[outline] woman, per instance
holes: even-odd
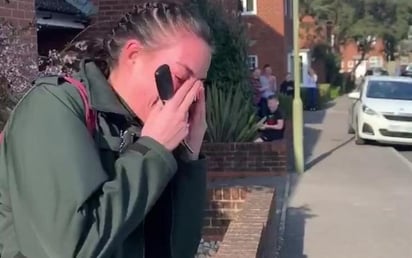
[[[308,74],[307,84],[308,92],[308,101],[307,105],[308,110],[312,111],[316,111],[318,107],[318,96],[317,79],[317,75],[313,69],[311,68],[310,67]]]
[[[0,250],[2,258],[17,257],[41,258],[98,257],[126,258],[131,257],[194,257],[200,239],[205,193],[205,161],[199,153],[206,129],[205,114],[205,97],[202,82],[207,75],[211,57],[211,41],[206,23],[190,10],[182,5],[162,3],[141,4],[124,16],[108,37],[89,43],[80,63],[80,71],[74,76],[86,85],[91,106],[96,113],[96,130],[92,138],[85,125],[83,104],[79,94],[73,86],[56,77],[41,79],[36,87],[19,104],[7,125],[0,153]],[[171,67],[174,84],[175,96],[163,105],[157,93],[154,76],[155,70],[164,63]],[[184,139],[194,153],[177,148]]]

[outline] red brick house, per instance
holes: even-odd
[[[292,0],[241,0],[243,7],[242,17],[247,26],[247,33],[250,41],[249,52],[249,63],[251,67],[261,67],[266,64],[270,64],[279,82],[284,79],[287,72],[291,71],[290,58],[293,47],[292,16]]]
[[[367,53],[363,61],[359,65],[356,70],[355,75],[358,77],[365,74],[366,70],[373,67],[384,67],[386,62],[385,53],[385,48],[384,43],[382,39],[377,39],[374,44],[372,50]],[[341,72],[346,73],[352,72],[354,66],[358,63],[362,53],[358,49],[357,42],[351,41],[340,47],[341,59],[342,57],[341,64]]]

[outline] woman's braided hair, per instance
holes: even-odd
[[[120,20],[118,24],[113,28],[109,34],[102,38],[95,38],[87,40],[83,40],[73,43],[66,49],[65,53],[64,63],[67,68],[77,70],[78,64],[84,58],[94,60],[105,75],[108,76],[111,70],[117,63],[120,52],[126,41],[130,39],[137,39],[146,48],[154,48],[158,46],[159,41],[163,36],[167,36],[174,33],[178,30],[183,29],[196,35],[212,47],[212,42],[210,30],[207,24],[194,9],[180,4],[168,2],[159,1],[157,2],[149,2],[136,5],[131,12],[126,13]]]

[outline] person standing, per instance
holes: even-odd
[[[260,107],[260,117],[262,117],[268,112],[267,105],[267,100],[270,96],[275,95],[276,95],[277,91],[276,78],[273,74],[272,68],[269,64],[265,64],[263,68],[263,73],[260,77],[260,82],[261,86],[260,90],[261,94]]]
[[[307,106],[308,110],[312,111],[316,111],[318,107],[318,96],[317,79],[317,75],[313,69],[311,68],[310,67],[308,74],[307,84],[308,92],[308,101]]]
[[[293,96],[294,94],[294,81],[293,81],[290,73],[287,73],[285,80],[281,83],[280,88],[280,92],[288,96]]]

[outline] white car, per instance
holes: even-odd
[[[368,76],[360,87],[355,91],[348,94],[348,97],[354,101],[349,110],[349,120],[348,133],[355,133],[355,140],[356,144],[363,144],[368,141],[373,141],[390,144],[412,145],[412,78],[405,77],[383,76]]]

